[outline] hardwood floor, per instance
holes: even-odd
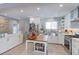
[[[26,48],[25,43],[24,43],[20,45],[2,54],[3,55],[45,55],[42,53],[33,52],[33,51],[32,47],[33,49],[32,43],[29,43],[28,50]],[[62,45],[52,44],[48,44],[48,55],[68,55],[68,53],[67,53]]]

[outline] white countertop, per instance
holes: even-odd
[[[72,38],[72,40],[79,42],[79,38]]]

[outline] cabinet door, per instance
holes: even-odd
[[[0,41],[0,54],[6,51],[7,49],[7,45],[6,38],[2,38]]]
[[[12,34],[10,35],[6,38],[4,38],[0,39],[0,54],[16,46],[21,43],[18,41],[20,41],[19,38],[18,34]]]
[[[20,34],[19,37],[19,43],[22,43],[23,41],[23,34]]]
[[[77,22],[78,21],[74,22],[71,22],[71,28],[79,28],[79,27],[78,24],[79,26],[79,21]]]
[[[72,54],[75,55],[79,55],[79,42],[78,38],[73,38],[72,41]]]
[[[58,36],[49,36],[48,41],[48,43],[58,43]]]
[[[79,48],[72,47],[72,55],[79,55]]]
[[[70,13],[68,13],[65,17],[65,28],[70,28],[70,20],[71,22],[70,17]]]
[[[59,33],[58,36],[58,42],[59,44],[63,44],[64,46],[64,34],[63,33]]]
[[[9,36],[7,39],[7,43],[8,47],[7,45],[8,49],[10,49],[14,46],[13,41],[13,39],[14,41],[13,36]]]
[[[16,35],[13,34],[9,36],[8,39],[7,45],[8,43],[8,48],[10,49],[18,45],[19,43],[19,37]]]

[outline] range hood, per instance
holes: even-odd
[[[70,22],[79,22],[79,18],[77,18],[72,21]]]
[[[77,16],[78,17],[71,21],[72,22],[79,22],[79,6],[76,8],[78,9],[77,13],[78,12]]]

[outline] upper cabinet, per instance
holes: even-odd
[[[70,12],[70,17],[71,21],[75,19],[76,18],[78,18],[78,11],[79,9],[77,8],[73,10]]]
[[[71,24],[71,28],[77,28],[78,30],[79,26],[79,21],[72,21]]]
[[[71,28],[71,21],[76,20],[74,19],[79,18],[79,7],[76,8],[68,13],[69,14],[66,14],[64,18],[66,19],[64,19],[65,21],[64,26],[65,24],[65,29],[70,28]]]
[[[79,18],[74,19],[76,20],[71,21],[71,28],[75,28],[79,29],[79,25],[78,27],[79,23]]]
[[[66,14],[64,18],[66,19],[70,19],[70,21],[74,20],[74,19],[79,17],[79,7],[76,8],[68,13],[69,14]]]
[[[65,29],[70,28],[70,13],[69,13],[65,16],[64,23],[64,27]]]

